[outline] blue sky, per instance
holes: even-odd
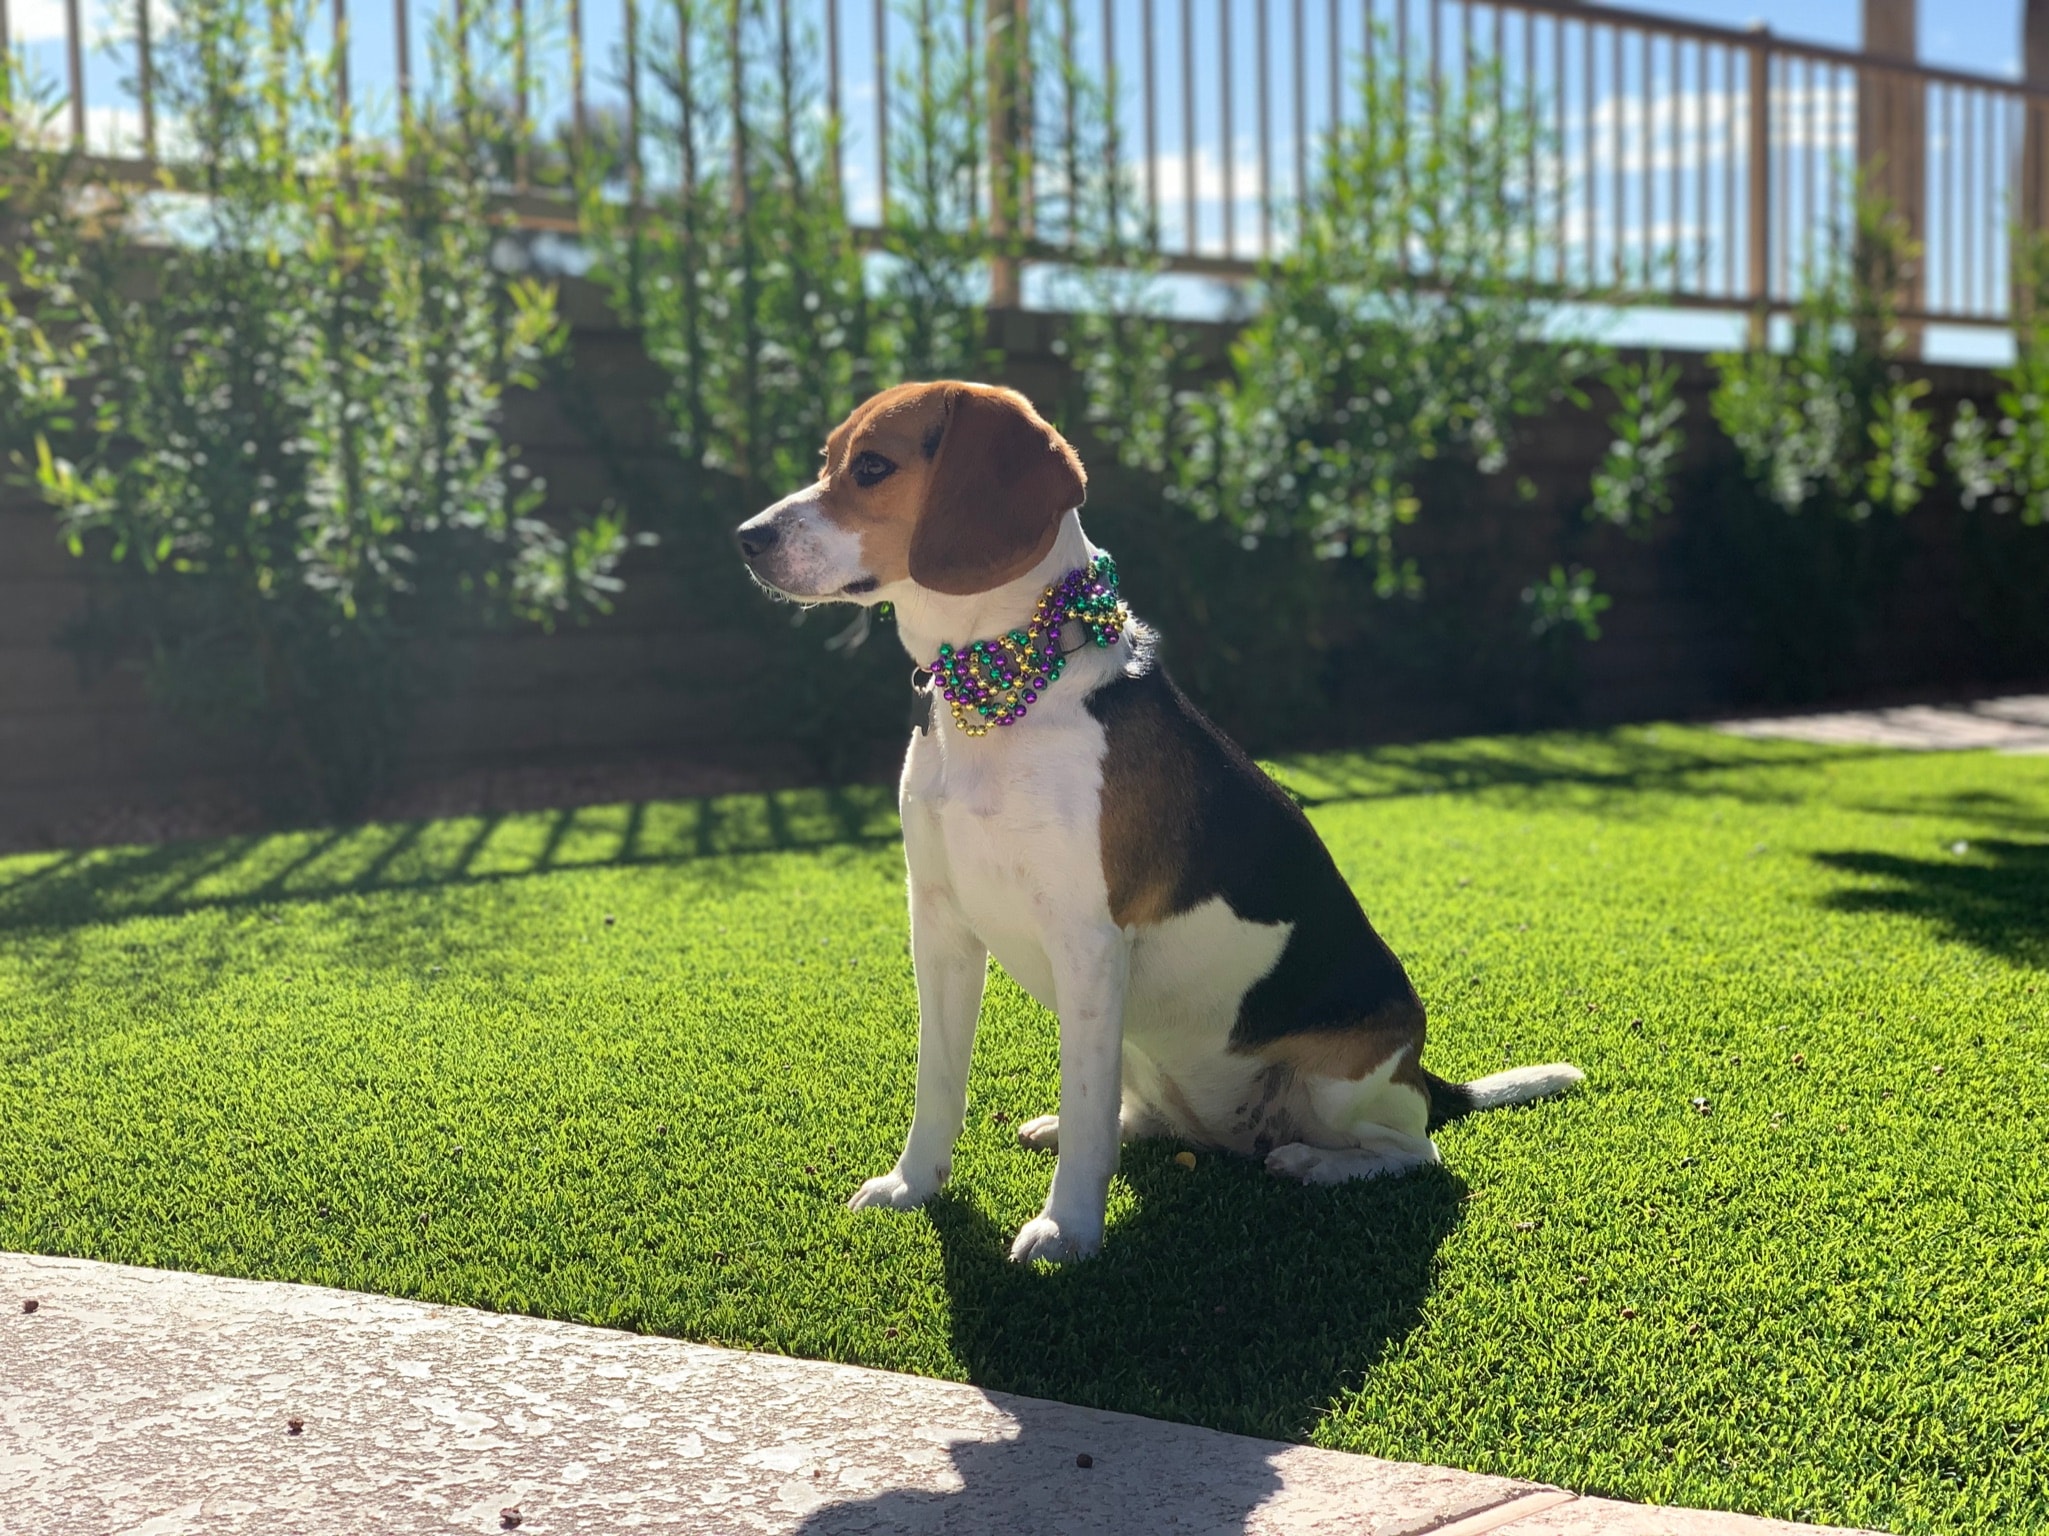
[[[1921,57],[1924,61],[1977,72],[2017,77],[2020,69],[2019,29],[2021,0],[1923,0],[1919,8]],[[1756,0],[1633,0],[1627,8],[1733,27],[1746,27],[1761,19],[1781,34],[1852,49],[1861,41],[1861,0],[1790,0],[1774,7]]]

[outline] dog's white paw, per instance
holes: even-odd
[[[922,1188],[909,1181],[896,1169],[886,1174],[870,1179],[848,1200],[848,1209],[855,1210],[874,1208],[905,1210],[915,1208],[936,1192],[936,1187]]]
[[[1100,1250],[1102,1240],[1101,1233],[1084,1234],[1048,1215],[1040,1215],[1021,1228],[1009,1255],[1013,1262],[1025,1263],[1040,1259],[1061,1265],[1089,1258]]]
[[[1272,1150],[1265,1159],[1266,1170],[1274,1176],[1292,1178],[1305,1182],[1318,1182],[1317,1173],[1326,1160],[1323,1150],[1300,1142],[1283,1145]]]
[[[1307,1184],[1330,1185],[1361,1179],[1398,1176],[1438,1160],[1434,1145],[1421,1138],[1406,1138],[1403,1145],[1348,1148],[1320,1148],[1304,1143],[1291,1143],[1273,1149],[1264,1160],[1269,1174],[1295,1179]]]
[[[1059,1119],[1058,1115],[1043,1115],[1024,1122],[1018,1127],[1017,1134],[1020,1145],[1035,1150],[1057,1151]]]

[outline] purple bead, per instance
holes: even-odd
[[[1048,685],[1048,679],[1043,676],[1032,678],[1032,687],[1035,689],[1045,689]]]
[[[1008,715],[1000,715],[996,721],[999,726],[1008,727],[1012,722],[1012,717]]]
[[[946,701],[953,702],[957,700],[957,696],[954,690],[949,689],[943,692],[942,696]]]
[[[1025,704],[1029,704],[1037,702],[1038,694],[1031,689],[1027,689],[1022,696]],[[1019,712],[1022,713],[1022,707]]]
[[[1024,705],[1020,704],[1014,710],[1012,719],[1021,719],[1027,712]]]

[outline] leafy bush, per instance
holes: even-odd
[[[1673,510],[1672,472],[1685,440],[1680,428],[1685,404],[1676,394],[1679,369],[1667,366],[1656,352],[1641,360],[1616,362],[1602,376],[1618,405],[1608,420],[1614,437],[1592,479],[1588,518],[1641,534]]]
[[[1725,474],[1697,488],[1714,519],[1697,540],[1695,564],[1750,640],[1752,694],[1789,703],[1828,697],[1853,686],[1899,576],[1907,545],[1899,524],[1931,483],[1934,430],[1922,401],[1930,386],[1903,369],[1904,336],[1897,319],[1897,296],[1916,251],[1887,202],[1860,190],[1851,231],[1835,242],[1836,259],[1810,275],[1783,354],[1759,347],[1710,359],[1718,375],[1711,410],[1739,452],[1740,474]]]
[[[1382,593],[1419,590],[1419,572],[1397,552],[1395,531],[1419,513],[1414,481],[1425,462],[1459,454],[1490,474],[1507,467],[1517,422],[1570,397],[1598,358],[1593,348],[1545,334],[1552,306],[1530,281],[1537,231],[1548,226],[1523,169],[1532,162],[1537,113],[1500,102],[1499,82],[1483,67],[1431,94],[1410,84],[1412,74],[1385,47],[1359,72],[1360,110],[1327,144],[1319,180],[1304,203],[1296,247],[1263,271],[1256,315],[1233,346],[1226,375],[1209,387],[1185,388],[1158,331],[1116,308],[1087,326],[1082,356],[1092,418],[1129,463],[1161,473],[1168,497],[1203,519],[1223,519],[1246,539],[1300,537],[1321,557],[1356,555],[1372,561]]]
[[[113,566],[115,600],[88,641],[142,657],[153,693],[182,717],[233,732],[269,763],[288,765],[324,813],[352,815],[394,767],[436,642],[461,625],[518,618],[548,622],[604,604],[623,536],[608,516],[559,529],[540,517],[543,489],[501,434],[505,392],[532,384],[566,334],[549,287],[500,279],[490,261],[497,228],[481,163],[468,149],[478,99],[466,68],[438,107],[422,107],[394,145],[349,142],[336,119],[326,60],[308,51],[305,0],[202,0],[183,8],[161,54],[160,96],[194,146],[192,193],[175,197],[114,188],[50,203],[32,221],[10,275],[25,305],[5,332],[10,435],[34,438],[34,477],[75,553]]]
[[[1946,458],[1958,479],[1967,508],[1986,501],[1997,513],[2017,512],[2023,524],[2049,523],[2049,236],[2021,231],[2015,241],[2018,284],[2022,297],[2015,327],[2016,358],[2011,365],[1996,372],[2002,386],[1996,398],[1997,418],[1987,419],[1970,400],[1962,402],[1953,426]]]
[[[1711,359],[1720,379],[1712,401],[1714,416],[1737,447],[1759,492],[1789,513],[1810,509],[1859,521],[1880,510],[1902,515],[1916,505],[1932,479],[1933,428],[1920,402],[1929,389],[1925,380],[1908,379],[1899,364],[1905,340],[1896,315],[1905,269],[1919,257],[1899,217],[1884,199],[1861,189],[1843,256],[1812,273],[1792,319],[1791,345],[1783,354],[1761,346]]]

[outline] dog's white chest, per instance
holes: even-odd
[[[1017,982],[1048,1008],[1054,1006],[1048,937],[1063,928],[1110,922],[1100,847],[1102,729],[1077,702],[1029,722],[1030,735],[1006,740],[962,738],[942,743],[930,734],[915,739],[906,765],[903,800],[912,879],[938,881],[949,888],[976,934]]]

